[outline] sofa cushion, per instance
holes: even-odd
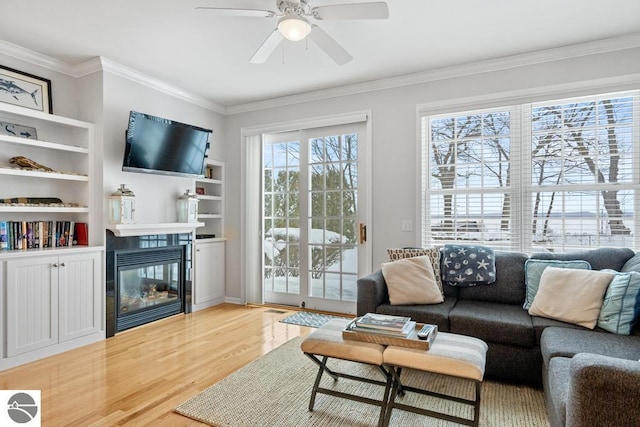
[[[614,274],[614,277],[607,289],[602,307],[597,321],[598,326],[610,332],[620,334],[629,335],[640,314],[640,272],[634,272],[618,273],[612,270],[603,270]]]
[[[437,284],[440,290],[443,291],[443,286],[440,267],[440,261],[441,253],[439,248],[391,248],[387,250],[389,261],[393,261],[420,256],[427,256],[430,260]]]
[[[583,269],[588,270],[592,268],[588,262],[581,260],[572,260],[568,261],[554,260],[548,260],[528,259],[525,263],[525,275],[526,297],[523,308],[530,309],[539,287],[540,280],[545,269],[549,267],[565,268],[570,269]]]
[[[640,272],[640,253],[639,253],[637,254],[636,254],[626,262],[620,270],[622,272]]]
[[[441,264],[443,281],[452,286],[466,287],[494,283],[496,275],[495,260],[493,249],[480,245],[473,245],[447,244],[443,247]]]
[[[634,250],[627,248],[609,247],[577,251],[572,251],[564,253],[553,253],[549,252],[535,253],[530,256],[531,259],[540,259],[566,261],[577,260],[583,260],[588,262],[593,270],[612,269],[617,271],[621,271],[626,262],[630,260],[635,254]]]
[[[536,337],[536,341],[539,345],[540,343],[542,333],[546,328],[551,327],[558,327],[578,329],[581,330],[585,330],[585,328],[577,325],[543,317],[533,316],[531,318],[535,333]],[[593,330],[603,332],[600,328],[597,327]]]
[[[443,303],[431,305],[398,305],[382,304],[377,307],[376,312],[381,314],[407,316],[411,317],[412,320],[421,323],[428,323],[437,325],[440,331],[445,332],[449,332],[449,312],[456,303],[456,299],[447,297]]]
[[[524,266],[527,259],[527,255],[522,253],[507,251],[494,251],[496,268],[496,281],[489,286],[469,287],[457,288],[445,285],[445,290],[449,289],[457,289],[459,300],[471,300],[484,301],[508,304],[520,304],[524,301],[525,295]]]
[[[534,332],[530,315],[518,305],[512,305],[480,301],[459,300],[449,314],[450,332],[477,337],[488,342],[527,347],[532,347],[536,345]]]
[[[429,257],[427,256],[420,256],[382,264],[382,271],[387,285],[390,303],[394,305],[429,304],[433,304],[440,303],[444,300],[441,289],[437,285]]]
[[[578,353],[590,353],[632,360],[640,360],[640,338],[636,336],[629,336],[612,334],[607,332],[600,332],[588,330],[583,328],[577,329],[571,328],[549,327],[544,330],[541,337],[540,346],[545,366],[549,366],[550,359],[557,357],[571,357]]]
[[[565,268],[547,267],[541,277],[538,291],[529,310],[529,314],[559,320],[593,329],[596,325],[606,290],[614,276],[613,274],[601,271],[567,269]]]

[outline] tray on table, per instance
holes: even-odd
[[[357,319],[353,319],[345,328],[342,332],[343,339],[357,341],[373,343],[384,345],[388,345],[418,349],[424,350],[428,350],[436,337],[438,330],[436,324],[433,331],[426,340],[420,340],[417,336],[417,332],[425,325],[417,323],[414,330],[406,337],[388,335],[381,333],[371,333],[352,330]]]

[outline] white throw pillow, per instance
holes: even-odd
[[[392,262],[383,263],[381,267],[387,286],[391,305],[401,305],[434,304],[443,302],[444,298],[436,282],[435,275],[430,260],[429,256],[417,256],[419,257],[408,258]]]
[[[529,314],[553,319],[575,324],[593,329],[596,325],[603,302],[605,293],[615,274],[600,271],[547,267],[542,274],[538,291],[529,310]]]

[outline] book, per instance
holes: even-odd
[[[408,321],[405,326],[402,330],[391,330],[374,328],[366,327],[361,327],[357,325],[357,321],[351,329],[353,331],[363,333],[369,333],[379,335],[391,336],[404,338],[408,336],[415,330],[416,322],[414,321]]]
[[[401,331],[406,328],[407,324],[411,319],[411,317],[387,315],[375,313],[368,313],[356,320],[356,327],[375,329],[391,331]]]
[[[75,232],[74,232],[76,243],[73,244],[82,245],[88,245],[88,230],[87,223],[80,222],[75,224]]]
[[[8,223],[5,221],[0,221],[0,249],[8,249],[9,247],[8,241],[9,236],[8,227]]]

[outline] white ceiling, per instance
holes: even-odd
[[[0,39],[74,65],[82,63],[93,57],[100,56],[153,77],[219,105],[229,107],[267,99],[436,69],[468,63],[631,34],[640,33],[640,0],[387,0],[390,19],[379,21],[317,21],[319,25],[353,55],[354,61],[339,67],[312,43],[285,41],[265,64],[251,64],[247,61],[276,25],[278,18],[219,17],[195,10],[196,6],[214,5],[216,0],[1,0]],[[313,0],[312,5],[355,3],[363,0]],[[271,8],[277,0],[263,0],[266,7]]]

